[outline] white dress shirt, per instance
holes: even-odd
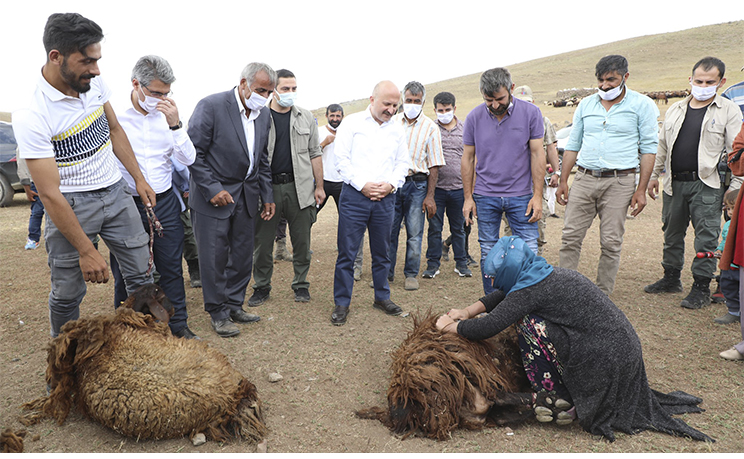
[[[147,182],[156,193],[166,192],[172,185],[172,156],[182,164],[188,166],[194,163],[196,153],[195,149],[184,127],[174,131],[170,129],[164,114],[158,111],[144,115],[132,107],[131,98],[128,102],[129,109],[117,116],[120,124],[126,133],[135,155],[140,169]],[[121,163],[117,161],[121,172],[128,184],[132,194],[137,195],[134,180]]]
[[[335,141],[336,169],[344,182],[352,186],[360,192],[367,182],[386,182],[391,184],[396,190],[404,184],[408,171],[411,166],[411,160],[404,130],[400,124],[392,121],[380,124],[374,119],[368,106],[367,110],[347,116],[338,128]]]
[[[238,89],[238,87],[234,87],[234,92],[240,112],[240,117],[246,137],[247,146],[249,153],[249,160],[250,164],[246,176],[247,178],[251,173],[254,165],[253,160],[255,137],[255,126],[254,121],[260,114],[260,110],[251,110],[250,115],[246,116],[246,110],[241,99]]]
[[[325,181],[334,182],[344,182],[336,169],[336,157],[334,152],[335,146],[335,138],[334,141],[322,148],[322,158],[324,178]],[[318,139],[321,144],[328,136],[336,134],[336,131],[331,129],[329,125],[327,125],[318,128],[319,137]]]

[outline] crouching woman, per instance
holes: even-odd
[[[524,367],[535,394],[535,413],[540,421],[565,424],[576,418],[585,431],[615,441],[614,430],[631,434],[649,429],[703,441],[714,440],[669,415],[703,411],[697,406],[703,400],[680,391],[665,394],[649,389],[639,338],[623,312],[591,281],[576,271],[552,267],[541,257],[535,256],[519,237],[501,237],[489,254],[482,268],[497,290],[464,309],[454,309],[437,320],[437,328],[445,332],[458,333],[469,339],[480,340],[494,336],[512,324],[516,324]]]

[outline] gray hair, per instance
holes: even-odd
[[[411,81],[405,85],[403,92],[404,98],[407,90],[413,96],[421,94],[423,99],[427,98],[426,97],[426,93],[424,85],[416,81]]]
[[[242,70],[241,75],[241,80],[244,79],[250,84],[254,82],[257,74],[262,71],[266,72],[272,84],[276,85],[278,80],[277,73],[268,65],[264,63],[253,62],[249,64]]]
[[[132,72],[132,80],[137,79],[142,86],[148,86],[153,80],[159,80],[168,85],[173,83],[175,79],[172,69],[168,62],[164,58],[154,55],[148,55],[139,59],[135,65]]]
[[[484,72],[480,79],[480,89],[481,93],[487,96],[493,96],[502,88],[506,88],[507,91],[510,91],[512,87],[512,81],[510,73],[506,68],[494,68]]]

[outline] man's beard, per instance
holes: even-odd
[[[91,84],[89,83],[84,84],[79,81],[82,79],[91,79],[96,77],[92,74],[81,75],[79,76],[70,71],[68,67],[66,62],[63,63],[60,69],[60,73],[62,77],[64,82],[70,86],[73,90],[79,93],[85,93],[91,89]]]
[[[328,123],[334,130],[337,129],[341,122],[340,120],[338,121],[329,121]]]

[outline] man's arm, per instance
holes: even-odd
[[[437,210],[434,198],[435,191],[438,180],[438,173],[440,166],[434,166],[429,168],[429,174],[427,182],[427,192],[422,205],[422,211],[426,213],[428,219],[432,218],[435,215]]]
[[[545,145],[547,160],[554,172],[554,173],[550,178],[549,186],[553,188],[557,187],[559,182],[560,176],[562,173],[560,170],[560,160],[557,148],[557,142],[548,144],[546,147]]]
[[[461,175],[463,186],[464,197],[463,214],[467,225],[471,225],[473,221],[471,217],[477,218],[477,212],[473,197],[475,176],[475,145],[464,145],[463,154],[461,161]]]
[[[655,161],[655,154],[642,154],[640,162],[640,166],[639,183],[631,201],[630,208],[632,209],[631,216],[636,216],[641,213],[646,205],[646,191],[649,186],[649,180]]]
[[[529,140],[529,144],[531,155],[531,171],[533,186],[533,197],[530,199],[525,216],[532,214],[532,217],[528,220],[530,223],[538,221],[542,218],[542,207],[544,180],[546,166],[545,153],[543,147],[543,142],[542,138]]]
[[[565,206],[568,201],[568,187],[567,183],[571,172],[575,164],[578,153],[577,151],[565,150],[564,152],[559,186],[556,191],[556,199],[559,204]]]
[[[322,160],[322,156],[317,156],[311,159],[312,170],[315,182],[315,200],[317,205],[321,204],[326,200],[326,195],[324,189],[323,167]]]
[[[104,110],[109,126],[112,145],[114,153],[125,168],[134,180],[136,189],[143,203],[147,206],[156,206],[156,197],[155,193],[146,181],[140,170],[134,154],[125,132],[119,123],[114,111],[109,102],[104,103]]]
[[[27,159],[27,165],[36,185],[39,195],[44,205],[45,210],[57,228],[79,253],[79,264],[85,281],[104,283],[109,280],[109,271],[105,260],[97,250],[83,230],[74,212],[68,202],[59,189],[60,183],[59,173],[54,158],[44,158],[42,159]]]

